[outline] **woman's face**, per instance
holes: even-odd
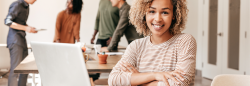
[[[35,4],[33,3],[37,1],[35,0],[24,0],[29,4]]]
[[[112,4],[113,7],[117,7],[120,0],[110,0]]]
[[[67,8],[68,10],[72,10],[73,8],[72,0],[67,0]]]
[[[169,29],[170,26],[172,22],[173,18],[173,6],[171,2],[171,0],[154,0],[151,5],[148,11],[147,12],[146,17],[146,21],[147,25],[152,33],[152,35],[162,36],[162,35],[166,34],[170,34]]]

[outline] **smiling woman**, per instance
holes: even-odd
[[[23,0],[30,4],[34,4],[36,1],[37,0]]]
[[[138,32],[147,36],[147,35],[151,35],[149,28],[146,23],[146,17],[145,17],[148,12],[149,8],[150,10],[150,5],[152,4],[153,0],[136,0],[131,8],[130,13],[130,22],[137,27],[137,30]],[[170,31],[171,34],[174,35],[178,33],[179,33],[185,29],[185,25],[186,23],[188,10],[186,4],[186,0],[166,0],[172,2],[170,3],[173,7],[174,8],[170,9],[173,14],[173,20],[171,24]]]
[[[130,14],[130,22],[136,26],[136,30],[141,34],[147,37],[133,41],[127,48],[122,58],[116,65],[113,69],[109,77],[109,85],[120,86],[140,85],[145,86],[182,86],[188,86],[193,85],[194,82],[196,57],[196,42],[193,36],[188,34],[182,33],[181,32],[185,27],[186,20],[188,9],[187,11],[186,0],[136,0],[131,7]]]

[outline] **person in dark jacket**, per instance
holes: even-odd
[[[91,44],[94,44],[95,36],[96,38],[97,33],[99,33],[98,36],[96,43],[97,44],[101,44],[102,47],[107,47],[109,45],[112,38],[112,36],[117,26],[119,19],[119,9],[116,7],[112,7],[112,5],[110,1],[111,0],[100,0],[99,5],[98,11],[97,14],[95,23],[94,32],[93,36],[91,40]]]
[[[112,4],[112,6],[120,8],[119,9],[119,14],[120,18],[117,26],[114,33],[113,34],[111,42],[108,47],[104,47],[100,50],[103,51],[109,52],[113,51],[117,51],[118,44],[120,40],[120,39],[123,35],[124,33],[128,42],[129,45],[133,40],[144,37],[138,33],[137,33],[136,29],[133,25],[129,23],[129,15],[130,5],[127,4],[126,0],[110,0]]]
[[[19,79],[18,78],[18,74],[16,74],[15,75],[14,70],[20,63],[28,54],[27,44],[25,36],[26,36],[26,34],[25,32],[33,33],[37,33],[36,29],[34,27],[28,26],[26,22],[28,18],[29,14],[29,4],[33,4],[36,0],[19,0],[14,2],[10,5],[8,14],[5,20],[5,25],[9,26],[9,30],[7,38],[7,46],[9,49],[11,62],[10,72],[8,80],[8,86],[26,86],[27,78],[28,74],[20,74]]]

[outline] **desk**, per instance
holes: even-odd
[[[0,47],[6,47],[7,49],[7,44],[0,44]],[[29,44],[27,44],[28,49],[31,49],[31,45]]]
[[[94,44],[90,44],[92,45],[86,45],[86,47],[93,49],[94,49],[93,45],[94,47]],[[118,49],[126,49],[126,47],[118,45]]]
[[[87,69],[89,73],[110,73],[112,69],[121,58],[123,56],[119,55],[115,55],[113,56],[109,56],[107,60],[107,64],[99,64],[98,61],[94,60],[90,61],[87,61],[86,66]],[[38,73],[38,69],[36,63],[35,64],[35,59],[33,53],[31,53],[14,69],[14,73],[20,73],[24,74],[33,73]],[[89,53],[90,58],[98,57],[94,54],[94,51],[92,51],[90,55]]]
[[[94,49],[93,45],[94,47],[94,44],[90,44],[92,45],[86,45],[86,47],[93,49]],[[126,47],[122,46],[121,47],[119,44],[118,49],[126,49]],[[0,47],[7,47],[7,44],[0,44]],[[31,49],[32,48],[30,44],[27,44],[28,49]]]

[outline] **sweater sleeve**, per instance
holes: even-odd
[[[16,2],[12,4],[11,5],[9,8],[9,12],[5,20],[5,25],[10,26],[12,26],[10,25],[14,22],[12,21],[15,20],[19,13],[20,12],[19,7],[20,7],[18,3]]]
[[[77,18],[76,23],[73,30],[74,38],[76,39],[80,39],[80,35],[79,37],[80,33],[80,28],[81,18],[81,14],[79,14]]]
[[[56,42],[56,40],[60,40],[60,33],[62,24],[61,26],[62,22],[63,14],[63,11],[59,13],[57,17],[56,22],[55,33],[54,42]]]
[[[120,40],[123,35],[125,30],[126,30],[128,25],[129,25],[129,18],[128,20],[129,14],[128,15],[129,9],[127,9],[121,13],[119,21],[114,33],[113,34],[111,42],[108,47],[108,50],[111,51],[115,49],[117,46],[118,48],[118,44]]]
[[[134,51],[138,50],[135,48],[137,48],[136,43],[137,45],[136,41],[134,41],[129,45],[128,46],[125,52],[125,53],[122,57],[120,61],[118,61],[118,62],[115,66],[111,72],[109,76],[108,82],[109,86],[131,86],[130,79],[131,81],[131,75],[132,73],[122,71],[121,68],[121,61],[125,61],[129,63],[136,68],[136,62],[137,64],[136,60],[137,62],[136,53],[138,53]]]
[[[185,75],[181,75],[184,77],[184,81],[182,81],[177,78],[175,79],[179,80],[181,85],[176,84],[173,80],[169,79],[168,80],[168,81],[170,85],[171,86],[189,86],[193,84],[195,76],[195,72],[196,58],[196,47],[197,47],[195,39],[190,35],[186,34],[180,39],[178,46],[179,47],[177,51],[177,64],[176,69],[179,70],[180,70],[186,73]],[[165,82],[159,81],[158,84],[158,86],[167,86],[163,83]]]

